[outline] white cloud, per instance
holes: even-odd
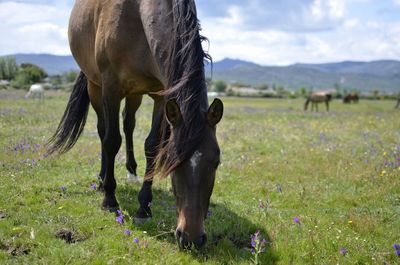
[[[226,20],[216,23],[216,19],[203,19],[203,34],[210,39],[210,53],[216,61],[225,57],[238,58],[251,61],[265,65],[286,65],[298,62],[316,63],[349,60],[359,60],[366,61],[384,59],[400,59],[400,23],[372,21],[362,23],[358,18],[351,18],[345,19],[341,26],[331,31],[327,31],[322,34],[318,32],[289,32],[281,30],[244,30]]]
[[[69,14],[69,10],[63,6],[65,2],[60,1],[61,6],[51,6],[40,4],[34,4],[11,2],[6,2],[0,3],[0,21],[3,21],[0,25],[0,33],[3,37],[0,43],[0,55],[20,52],[41,53],[68,54],[70,53],[68,46],[67,31],[67,26]]]
[[[298,62],[306,62],[310,63],[351,60],[400,59],[400,18],[385,19],[383,12],[379,16],[371,17],[376,4],[381,4],[378,7],[396,4],[400,7],[400,0],[284,0],[276,1],[254,0],[197,0],[201,7],[199,14],[203,29],[203,34],[210,39],[210,53],[216,61],[228,57],[243,59],[266,65],[285,65]],[[67,23],[72,4],[71,0],[0,1],[0,33],[2,37],[0,43],[0,55],[22,52],[65,54],[70,54],[67,37]],[[364,7],[368,7],[368,12],[364,14]]]

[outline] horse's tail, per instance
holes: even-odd
[[[308,107],[308,105],[310,101],[310,97],[309,96],[306,100],[304,107],[305,112],[306,111]]]
[[[48,140],[47,147],[48,154],[51,154],[55,152],[64,153],[71,149],[77,141],[83,130],[85,125],[90,103],[87,87],[87,79],[84,73],[81,71],[76,81],[69,99],[67,106],[56,131],[52,137]]]

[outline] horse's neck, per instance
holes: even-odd
[[[151,52],[162,74],[165,78],[167,74],[167,67],[164,63],[168,61],[169,49],[171,45],[172,27],[173,23],[172,10],[172,0],[154,0],[150,1],[146,0],[140,0],[140,14],[146,38]]]

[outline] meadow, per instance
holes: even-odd
[[[400,110],[394,110],[395,101],[361,101],[357,104],[345,105],[340,100],[332,101],[330,113],[321,104],[319,113],[304,112],[302,99],[268,99],[222,98],[225,105],[225,114],[217,130],[222,155],[206,225],[208,242],[204,250],[180,251],[173,235],[175,227],[175,204],[169,179],[159,180],[154,184],[153,219],[142,225],[135,225],[131,218],[138,206],[136,197],[141,185],[126,182],[125,157],[125,145],[122,146],[116,160],[117,196],[125,218],[122,224],[116,221],[116,215],[100,209],[102,194],[95,190],[100,163],[100,142],[97,134],[95,113],[90,110],[84,133],[71,151],[63,155],[46,156],[44,145],[57,126],[68,100],[68,92],[48,92],[45,101],[23,99],[24,91],[1,90],[0,95],[0,264],[251,264],[257,262],[261,264],[400,264],[400,249],[397,254],[393,244],[400,244]],[[135,153],[138,163],[139,176],[143,176],[145,163],[143,145],[150,126],[152,102],[146,98],[137,114],[137,127],[134,134]],[[263,250],[255,251],[251,244],[251,237],[257,230],[264,244]]]

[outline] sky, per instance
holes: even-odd
[[[315,63],[336,62],[348,60],[355,61],[368,61],[384,59],[400,60],[400,0],[196,0],[198,15],[202,28],[202,34],[209,39],[209,44],[203,44],[215,61],[225,58],[241,59],[264,65],[287,65],[295,63]],[[67,28],[69,16],[74,0],[0,0],[0,55],[19,53],[47,53],[61,55],[69,55]]]

